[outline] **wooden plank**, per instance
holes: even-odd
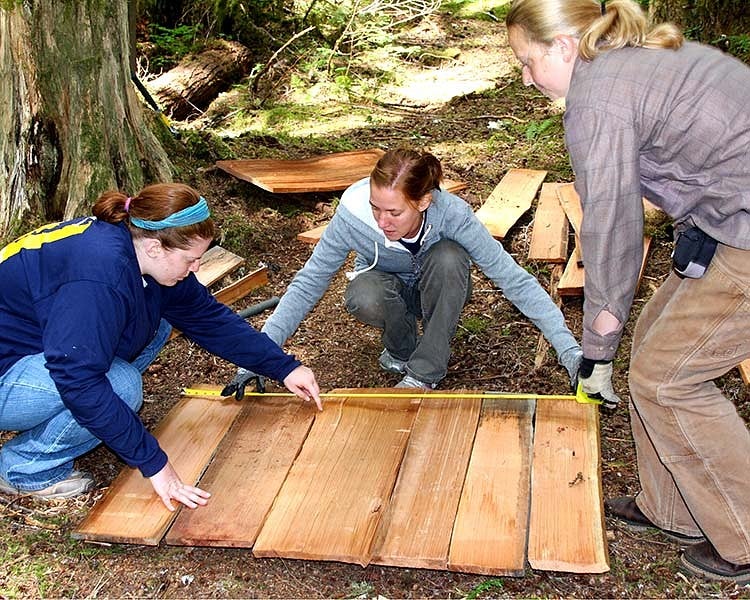
[[[324,224],[302,233],[297,234],[296,238],[300,241],[305,243],[316,244],[320,239],[324,231],[328,224]]]
[[[598,407],[569,401],[549,401],[538,403],[535,422],[530,523],[529,527],[528,560],[533,569],[585,573],[602,573],[609,570],[609,564],[604,522],[600,470]]]
[[[207,251],[202,257],[200,267],[195,277],[205,286],[208,287],[226,275],[232,272],[244,263],[244,259],[233,253],[219,246],[214,246]]]
[[[325,224],[298,234],[296,237],[299,241],[312,244],[318,243],[327,225]],[[467,183],[449,180],[444,180],[442,184],[443,189],[451,193],[455,193],[465,188]]]
[[[563,266],[559,264],[555,264],[550,271],[549,290],[550,297],[559,308],[563,305],[557,289],[558,284],[563,272]],[[546,361],[550,345],[542,332],[538,334],[537,348],[535,356],[534,365],[535,370],[541,367]]]
[[[244,403],[242,412],[218,449],[215,458],[200,481],[200,486],[213,494],[210,502],[199,510],[181,512],[166,536],[167,544],[236,547],[252,547],[269,510],[290,469],[315,418],[314,408],[295,399],[274,397],[270,394]]]
[[[266,266],[259,268],[243,277],[235,282],[223,288],[215,293],[214,296],[219,302],[229,305],[243,298],[252,291],[268,283],[268,272]]]
[[[557,293],[562,296],[584,295],[585,275],[584,268],[576,259],[577,253],[573,252],[570,257],[557,287]],[[643,255],[641,267],[639,273],[638,286],[644,272],[649,249],[650,249],[651,237],[644,237],[643,244]]]
[[[449,569],[459,571],[496,575],[521,575],[524,570],[528,515],[531,450],[531,422],[535,401],[485,399],[453,532],[449,555]]]
[[[557,195],[560,203],[577,237],[580,233],[583,216],[581,201],[579,196],[575,190],[573,183],[565,183],[559,185],[557,189]]]
[[[546,171],[526,169],[510,169],[492,192],[484,204],[476,211],[476,215],[495,238],[502,239],[516,222],[530,207],[546,175]]]
[[[154,491],[149,480],[143,477],[137,469],[125,468],[79,526],[72,534],[74,538],[99,541],[153,545],[158,543],[177,514],[168,510]],[[242,405],[230,398],[225,400],[194,397],[181,399],[155,429],[154,434],[169,457],[171,463],[184,482],[195,484],[208,464],[217,446],[240,411]]]
[[[559,201],[574,231],[576,244],[574,250],[574,254],[579,265],[583,267],[583,258],[581,253],[580,234],[583,217],[583,213],[581,201],[579,196],[575,190],[573,183],[567,183],[558,185],[557,192]],[[651,203],[645,196],[642,200],[644,212],[646,214],[656,211],[660,211],[660,209]]]
[[[372,554],[374,563],[406,567],[446,569],[452,530],[481,409],[481,399],[449,399],[436,396],[422,400],[412,431],[390,504],[382,517]]]
[[[543,183],[536,209],[528,255],[529,260],[536,260],[554,263],[565,263],[567,259],[569,224],[568,220],[557,195],[558,183]]]
[[[579,267],[583,267],[583,259],[581,250],[580,235],[581,227],[583,216],[581,200],[574,187],[574,183],[566,183],[558,186],[557,191],[558,199],[574,231],[574,236],[575,242],[573,254],[576,261]]]
[[[577,259],[579,255],[575,249],[569,258],[562,275],[557,285],[557,293],[561,296],[583,295],[585,280],[584,268]]]
[[[738,365],[738,369],[741,376],[743,380],[746,385],[750,385],[750,359],[746,359],[746,360],[742,362]]]
[[[215,166],[236,177],[254,184],[267,191],[275,193],[298,193],[342,190],[360,179],[369,176],[374,166],[384,152],[376,148],[324,155],[298,160],[266,159],[217,161]]]
[[[326,409],[316,415],[315,422],[257,538],[253,551],[254,555],[354,562],[366,566],[370,561],[370,550],[377,526],[390,498],[419,402],[409,394],[415,391],[404,390],[403,398],[347,398],[336,404],[326,404]],[[393,395],[393,388],[382,392]]]

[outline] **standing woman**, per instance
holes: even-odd
[[[559,361],[574,378],[581,356],[581,349],[566,325],[562,313],[533,276],[520,266],[489,233],[466,202],[440,188],[443,173],[441,163],[432,154],[401,148],[387,151],[374,166],[371,176],[353,184],[344,193],[335,214],[306,264],[294,277],[275,310],[261,329],[282,346],[325,292],[331,280],[353,250],[356,254],[355,270],[346,274],[350,281],[346,291],[346,309],[360,321],[381,329],[384,349],[378,362],[383,369],[404,376],[396,387],[434,389],[446,375],[452,341],[463,308],[471,294],[471,263],[475,263],[515,306],[539,328],[557,352]],[[253,374],[241,370],[224,392],[240,395]],[[417,321],[423,321],[420,336]]]
[[[619,400],[611,385],[612,363],[635,294],[642,254],[644,195],[675,219],[674,271],[644,308],[634,331],[629,377],[631,422],[636,446],[641,490],[637,497],[618,498],[607,503],[611,513],[635,528],[655,527],[689,545],[682,557],[684,565],[691,573],[744,583],[750,581],[750,433],[732,402],[723,395],[713,381],[750,356],[750,107],[750,68],[713,48],[683,41],[681,33],[669,23],[650,28],[640,7],[633,0],[515,0],[507,17],[510,47],[522,64],[523,80],[553,99],[566,97],[565,138],[583,207],[582,248],[586,270],[583,345],[584,357],[579,375],[583,389],[613,407]]]
[[[0,447],[0,493],[64,499],[87,491],[94,484],[90,476],[73,469],[73,460],[103,442],[130,466],[138,467],[170,510],[173,499],[191,508],[206,504],[209,493],[182,482],[163,451],[136,414],[143,401],[141,376],[168,338],[172,325],[213,354],[284,382],[290,390],[306,400],[314,399],[320,409],[319,391],[313,373],[222,304],[218,303],[194,275],[216,232],[205,199],[187,185],[161,184],[148,186],[132,198],[118,192],[105,192],[95,205],[92,216],[44,226],[0,249],[0,430],[20,432]]]

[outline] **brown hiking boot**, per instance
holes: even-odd
[[[20,489],[1,478],[0,479],[0,493],[15,496],[30,496],[43,499],[59,499],[70,498],[86,492],[92,488],[94,483],[93,478],[88,474],[74,469],[67,478],[40,490],[33,491]]]
[[[742,585],[750,583],[750,564],[737,564],[729,562],[721,557],[710,542],[706,541],[685,548],[681,560],[684,570],[691,574],[701,576],[709,580],[722,581],[730,581]]]
[[[624,496],[605,501],[605,512],[609,515],[621,521],[629,530],[639,532],[655,529],[667,538],[683,545],[689,545],[698,544],[705,541],[705,537],[701,536],[690,536],[660,528],[651,522],[642,512],[637,505],[633,496]]]

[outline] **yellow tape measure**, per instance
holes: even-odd
[[[559,395],[491,392],[491,391],[476,393],[444,392],[437,391],[433,392],[395,393],[377,393],[373,392],[351,393],[321,393],[320,398],[395,398],[407,395],[420,398],[433,396],[451,399],[464,399],[479,398],[483,399],[550,400],[574,400],[580,403],[589,404],[601,404],[601,401],[590,397],[579,386],[576,394]],[[216,390],[205,390],[189,388],[183,388],[182,394],[187,396],[222,397],[221,392]],[[280,397],[298,397],[294,394],[289,392],[268,392],[264,393],[258,392],[245,392],[245,397],[273,396]]]

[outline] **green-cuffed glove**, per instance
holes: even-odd
[[[237,372],[232,381],[223,388],[221,395],[225,397],[235,394],[236,400],[242,400],[244,396],[246,386],[255,378],[255,383],[256,391],[260,393],[265,393],[265,377],[243,368],[238,368]]]
[[[604,407],[610,409],[616,408],[620,401],[619,397],[614,391],[612,384],[612,376],[613,370],[612,361],[600,361],[589,359],[584,357],[581,362],[578,374],[578,380],[583,391],[592,399],[601,400]]]

